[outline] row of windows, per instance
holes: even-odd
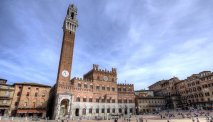
[[[39,104],[35,102],[33,102],[32,105],[33,108],[37,107],[35,106]],[[30,104],[28,102],[24,102],[24,107],[26,107]],[[18,106],[19,102],[15,102],[15,106]],[[43,105],[43,102],[41,102],[40,105]]]
[[[139,103],[164,103],[164,101],[159,101],[147,100],[139,100]]]
[[[197,87],[191,88],[188,90],[186,90],[186,93],[196,92],[197,91],[201,91],[203,89],[199,86],[196,88]]]
[[[200,82],[198,81],[194,82],[190,83],[189,82],[188,87],[200,84]]]
[[[207,78],[202,78],[202,82],[203,81],[213,80],[213,77],[205,77]]]
[[[109,90],[114,91],[115,91],[115,88],[113,86],[110,90],[110,87],[106,87],[102,86],[103,87],[97,86],[96,85],[96,90],[100,90],[101,87],[103,91],[104,90],[111,91]],[[89,85],[85,84],[84,83],[83,88],[88,88],[93,89],[93,85]],[[78,83],[78,88],[82,88],[82,84]]]
[[[179,93],[183,94],[186,93],[187,94],[192,92],[201,91],[203,87],[204,88],[206,88],[213,87],[213,83],[209,84],[202,85],[202,88],[200,87],[199,85],[196,89],[196,87],[192,88],[190,88],[187,90]]]
[[[38,93],[37,91],[34,95],[34,97],[38,97]],[[18,91],[17,96],[21,96],[21,92],[19,92]],[[26,96],[30,96],[30,94],[31,93],[27,92]],[[42,94],[42,97],[45,97],[45,94]]]
[[[199,102],[203,102],[205,100],[202,98],[200,99],[196,99],[188,100],[188,103]],[[210,98],[208,98],[207,101],[210,101]]]
[[[208,92],[204,93],[205,94],[201,93],[192,95],[194,94],[192,94],[185,97],[183,97],[183,99],[186,98],[194,98],[203,97],[205,95],[206,96],[210,96],[210,93]],[[213,96],[213,91],[212,94]]]
[[[122,88],[124,89],[118,88],[118,91],[123,91],[124,92],[128,91],[132,91],[132,89],[130,89]]]
[[[113,112],[111,113],[115,113],[115,108],[113,108],[110,112],[110,108],[107,108],[106,111],[108,113]],[[86,109],[84,109],[86,108],[82,109],[82,114],[85,115],[86,115]],[[100,111],[100,109],[98,108],[94,110],[97,112],[95,113],[99,113]],[[103,107],[101,110],[101,113],[105,113],[105,109]],[[92,113],[93,109],[91,107],[89,110],[89,113]],[[118,111],[120,112],[118,113],[122,113],[122,109],[120,107]],[[131,114],[133,111],[133,109],[131,108],[129,110]],[[126,110],[127,112],[127,109]]]
[[[113,86],[112,88],[103,86],[96,86],[96,90],[104,90],[111,91],[109,90],[114,91],[115,91],[115,89]],[[93,85],[89,85],[85,84],[82,86],[82,84],[78,83],[78,88],[83,88],[81,87],[86,88],[88,88],[93,89]],[[132,89],[123,88],[122,90],[122,88],[118,88],[118,91],[124,91],[124,92],[128,91],[132,91]]]
[[[100,103],[98,102],[105,103],[115,103],[116,102],[115,99],[95,99],[94,103],[95,102],[97,102]],[[127,102],[131,103],[135,102],[133,100],[129,100],[125,99],[123,100],[119,99],[118,102],[119,103],[129,103]],[[93,102],[93,99],[92,98],[86,99],[88,98],[84,98],[83,97],[82,102]],[[76,102],[81,102],[81,101],[80,97],[77,97],[76,100]]]
[[[19,86],[19,89],[22,89],[22,86]],[[29,91],[31,88],[32,87],[28,87]],[[39,90],[39,88],[36,88],[36,90]]]
[[[208,84],[202,85],[203,88],[213,87],[213,83]]]
[[[98,75],[97,78],[97,80],[101,80],[101,79]],[[112,82],[114,82],[114,78],[112,78]],[[101,78],[103,79],[105,78]]]

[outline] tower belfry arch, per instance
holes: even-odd
[[[78,26],[77,13],[77,8],[72,4],[70,4],[68,8],[67,12],[63,25],[63,36],[61,52],[60,58],[56,83],[54,90],[54,106],[53,119],[66,119],[71,117],[71,104],[72,100],[71,87],[71,82],[70,80],[71,76],[71,72],[73,56],[74,43],[75,37],[75,33]]]

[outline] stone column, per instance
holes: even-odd
[[[79,116],[82,116],[82,109],[83,108],[79,107]]]

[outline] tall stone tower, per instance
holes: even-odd
[[[59,65],[58,70],[57,79],[55,87],[55,94],[56,96],[54,108],[54,113],[53,118],[56,119],[62,118],[66,118],[70,117],[71,109],[71,104],[72,96],[70,92],[71,92],[71,84],[70,80],[73,55],[74,42],[76,29],[78,25],[78,22],[76,17],[77,15],[77,8],[72,4],[70,5],[69,5],[66,16],[64,21],[63,28],[63,38],[61,52]]]
[[[64,21],[63,28],[63,32],[64,32],[62,44],[60,60],[58,70],[57,80],[57,84],[62,85],[69,85],[70,81],[71,73],[72,62],[73,56],[73,50],[74,46],[75,32],[78,25],[78,22],[76,17],[77,13],[77,8],[72,4],[68,7],[67,14]],[[59,90],[58,92],[60,93],[61,91]]]

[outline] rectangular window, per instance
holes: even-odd
[[[112,113],[115,113],[115,108],[113,108],[112,111]]]
[[[208,98],[208,101],[210,101],[210,98]]]
[[[87,84],[84,84],[84,88],[87,88]]]
[[[89,102],[92,102],[92,98],[89,98]]]
[[[206,94],[205,92],[205,96],[210,96],[208,91]]]
[[[107,103],[110,103],[110,99],[107,99]]]
[[[118,88],[119,93],[121,90],[121,88]]]
[[[38,95],[38,93],[35,93],[35,97],[39,96]]]
[[[103,107],[102,109],[102,113],[105,113],[105,109]]]
[[[87,102],[86,98],[83,98],[83,102]]]
[[[119,109],[119,113],[122,113],[122,109],[120,107]]]
[[[127,100],[125,98],[124,103],[127,103]]]
[[[122,100],[120,99],[119,98],[118,103],[122,103]]]
[[[112,103],[115,103],[115,99],[112,99]]]
[[[96,102],[99,102],[99,99],[96,99]]]
[[[96,113],[99,113],[99,108],[96,108]]]
[[[80,102],[80,97],[77,97],[76,100],[76,102]]]
[[[108,108],[107,111],[107,113],[110,113],[110,108]]]
[[[96,86],[96,90],[100,90],[100,86]]]
[[[123,88],[123,91],[126,92],[126,88]]]
[[[92,108],[90,108],[89,111],[90,115],[92,112]]]
[[[86,108],[82,109],[82,114],[85,115],[86,115],[86,109],[84,109]]]
[[[105,87],[103,85],[102,90],[105,90]]]
[[[112,87],[112,91],[115,91],[115,88]]]
[[[131,107],[130,109],[130,113],[133,113],[133,109]]]
[[[110,87],[107,87],[107,91],[110,91]]]
[[[133,103],[132,100],[129,100],[129,103]]]
[[[81,88],[81,84],[79,82],[78,84],[78,88]]]
[[[102,99],[102,103],[106,102],[105,101],[105,99]]]
[[[93,85],[90,85],[90,88],[93,89]]]

